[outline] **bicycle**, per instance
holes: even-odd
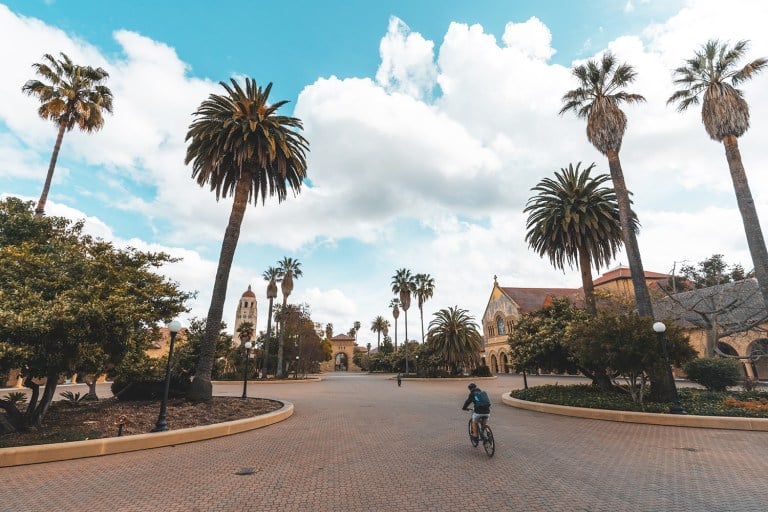
[[[484,450],[489,458],[494,456],[495,451],[495,443],[492,431],[487,422],[488,418],[486,417],[481,417],[478,422],[478,433],[479,435],[476,441],[472,434],[472,418],[470,417],[468,424],[468,433],[472,447],[477,447],[480,441],[482,441]]]

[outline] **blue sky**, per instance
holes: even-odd
[[[431,274],[437,283],[434,299],[425,306],[425,324],[439,308],[458,305],[481,319],[495,274],[503,286],[580,286],[578,270],[559,271],[525,248],[523,207],[534,184],[570,162],[596,162],[600,172],[607,172],[607,162],[585,141],[583,121],[557,114],[562,94],[574,85],[568,71],[574,61],[591,58],[608,49],[636,67],[639,76],[631,91],[646,95],[647,104],[626,108],[630,123],[622,152],[623,167],[643,227],[639,241],[646,269],[667,273],[677,261],[697,262],[718,252],[731,262],[751,267],[721,146],[708,139],[694,111],[681,116],[664,103],[673,90],[670,71],[709,38],[752,40],[750,58],[768,55],[768,40],[760,24],[768,12],[761,1],[735,1],[726,13],[714,1],[618,1],[552,2],[486,0],[227,2],[226,9],[210,7],[211,2],[133,2],[0,0],[0,92],[6,100],[0,105],[0,193],[38,199],[56,131],[37,117],[35,100],[19,92],[43,54],[64,51],[78,63],[102,66],[109,71],[116,106],[101,132],[88,136],[73,132],[66,134],[49,201],[49,213],[87,219],[90,231],[121,244],[168,252],[185,259],[166,271],[186,289],[199,291],[190,316],[204,317],[230,203],[196,186],[183,162],[185,133],[195,107],[229,77],[251,76],[261,83],[274,82],[272,100],[290,100],[284,112],[302,117],[310,144],[309,185],[299,197],[248,209],[230,281],[225,320],[231,321],[238,296],[251,284],[260,302],[260,330],[266,325],[262,271],[285,255],[299,258],[305,271],[291,299],[310,304],[315,321],[334,324],[337,333],[361,320],[363,341],[374,336],[366,328],[377,314],[389,319],[390,279],[397,267]],[[759,77],[743,88],[752,109],[752,127],[740,143],[760,215],[767,211],[764,140],[768,130],[768,77]],[[416,315],[410,314],[409,333],[417,331]]]

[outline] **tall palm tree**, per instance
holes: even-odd
[[[388,328],[389,322],[381,316],[379,315],[372,321],[371,325],[370,330],[377,333],[377,350],[380,349],[381,334]]]
[[[415,290],[414,292],[417,299],[417,302],[420,313],[420,317],[422,341],[422,345],[425,341],[423,317],[423,306],[426,301],[433,297],[435,283],[433,278],[428,274],[424,274],[420,273],[415,275],[414,280],[415,286]]]
[[[710,40],[690,59],[686,60],[685,64],[674,71],[674,83],[681,88],[668,99],[667,103],[677,103],[677,111],[682,112],[692,105],[698,105],[702,95],[702,122],[710,138],[723,144],[755,272],[764,302],[768,305],[768,254],[738,145],[738,138],[749,129],[749,107],[741,91],[736,86],[754,77],[768,65],[767,58],[758,58],[739,68],[738,61],[744,57],[748,47],[748,41],[739,41],[732,48],[716,40]]]
[[[280,317],[280,334],[277,359],[277,366],[275,374],[277,378],[283,377],[283,364],[285,336],[285,326],[283,316],[283,312],[287,312],[287,298],[292,293],[294,285],[293,279],[301,277],[303,273],[300,267],[301,263],[297,260],[289,257],[284,257],[278,264],[279,277],[281,281],[281,289],[283,297],[283,302]]]
[[[531,190],[538,193],[528,200],[524,212],[529,214],[526,226],[528,230],[525,238],[531,248],[541,256],[547,255],[555,268],[564,270],[566,265],[579,265],[587,310],[593,315],[597,314],[592,276],[592,265],[598,271],[601,265],[607,266],[620,248],[622,243],[622,234],[618,204],[613,189],[601,186],[610,180],[609,175],[590,176],[594,163],[581,171],[579,162],[574,169],[572,164],[555,173],[555,178],[545,178]],[[636,214],[631,212],[632,229],[637,230],[638,226]]]
[[[298,195],[307,172],[305,154],[309,143],[296,131],[302,129],[302,122],[296,118],[277,115],[277,110],[287,102],[268,103],[272,83],[263,88],[250,78],[245,78],[245,88],[233,78],[230,84],[219,82],[226,91],[225,95],[211,94],[200,106],[194,114],[196,118],[190,126],[185,140],[189,142],[185,162],[192,163],[192,176],[200,186],[209,185],[218,198],[233,195],[233,204],[223,240],[198,365],[188,396],[191,400],[210,400],[212,396],[210,377],[216,340],[226,297],[227,283],[246,207],[251,199],[256,205],[260,196],[263,204],[267,196],[277,195],[279,203],[286,199],[288,189]]]
[[[637,103],[645,101],[644,96],[626,92],[622,89],[634,81],[636,74],[632,66],[625,63],[619,65],[611,52],[605,52],[599,62],[590,60],[585,64],[574,67],[572,73],[579,82],[578,88],[568,91],[562,98],[564,105],[558,114],[573,111],[579,117],[587,120],[587,139],[597,150],[608,158],[610,173],[618,204],[624,244],[627,254],[638,313],[642,316],[654,316],[634,227],[630,201],[621,166],[619,154],[627,122],[626,114],[618,107],[622,103]]]
[[[104,124],[103,112],[112,112],[112,94],[110,89],[102,83],[110,76],[104,69],[74,64],[66,54],[60,53],[60,60],[49,54],[44,54],[42,63],[34,63],[33,67],[42,80],[28,80],[21,89],[23,93],[37,97],[42,102],[37,112],[41,118],[53,121],[58,127],[58,132],[42,192],[35,211],[37,216],[43,215],[64,133],[71,130],[76,126],[82,131],[89,133],[100,130]]]
[[[277,280],[279,279],[280,273],[276,267],[270,266],[262,273],[263,279],[268,282],[266,291],[266,295],[269,300],[269,307],[268,312],[266,337],[263,350],[263,356],[262,377],[266,378],[268,374],[269,344],[271,340],[271,325],[273,313],[273,302],[277,295]]]
[[[392,278],[391,284],[393,293],[398,294],[399,298],[399,303],[404,312],[405,348],[405,370],[407,374],[409,370],[408,357],[408,348],[407,313],[410,306],[412,293],[415,291],[415,284],[414,277],[409,269],[403,268],[397,270],[395,274]]]
[[[355,344],[357,344],[357,334],[359,330],[361,327],[361,322],[359,321],[355,321],[353,325],[355,341]]]
[[[395,337],[394,341],[395,351],[397,351],[398,345],[398,341],[397,330],[399,314],[400,314],[399,307],[399,298],[395,298],[391,300],[389,305],[392,309],[392,314],[395,321],[395,331],[394,333]]]
[[[446,363],[456,369],[456,365],[463,363],[472,365],[480,363],[480,352],[482,348],[482,336],[478,330],[473,317],[465,310],[456,306],[446,309],[442,309],[434,314],[435,318],[430,322],[427,337],[427,341]]]

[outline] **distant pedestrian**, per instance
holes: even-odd
[[[401,374],[399,372],[397,375],[397,383],[398,387],[400,387],[402,382]]]

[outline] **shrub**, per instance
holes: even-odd
[[[81,396],[80,392],[74,393],[70,391],[66,391],[59,394],[61,395],[63,403],[64,403],[70,406],[77,406],[81,405],[81,402],[85,400],[88,394]]]
[[[477,377],[491,377],[492,375],[490,368],[486,365],[482,365],[477,367],[472,370],[471,375]]]
[[[3,398],[8,401],[13,405],[17,406],[26,402],[27,401],[27,397],[26,393],[18,391],[20,392],[10,392]]]
[[[126,380],[118,379],[113,382],[111,386],[112,393],[118,400],[125,401],[134,401],[157,400],[161,399],[163,395],[165,380]],[[172,376],[170,381],[169,394],[169,398],[181,398],[185,397],[190,384],[190,380],[186,377]]]
[[[741,378],[741,366],[738,360],[730,358],[701,358],[693,360],[686,364],[684,368],[688,379],[703,386],[708,390],[713,391],[725,391],[727,387],[737,385]]]

